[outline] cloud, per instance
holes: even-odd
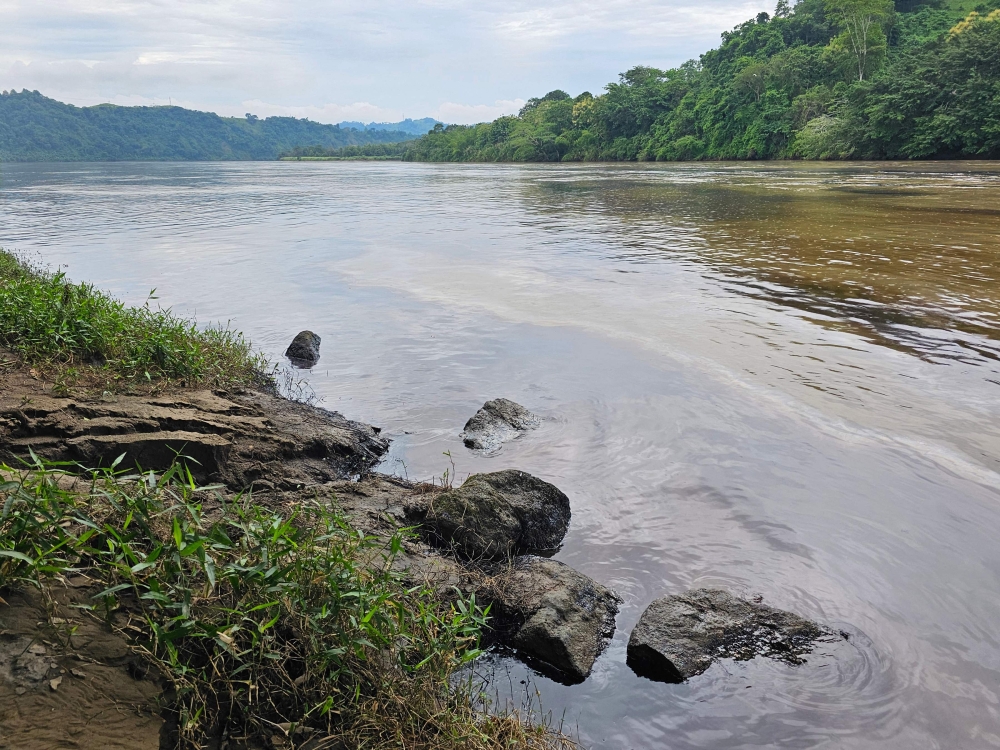
[[[559,87],[574,94],[586,89],[596,93],[621,72],[637,64],[671,67],[716,45],[721,32],[771,6],[772,1],[674,0],[504,0],[189,0],[0,0],[0,89],[29,88],[77,104],[117,101],[179,102],[222,113],[292,114],[324,121],[346,119],[385,120],[432,115],[451,122],[475,122],[517,110],[520,101]]]

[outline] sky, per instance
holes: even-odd
[[[760,0],[538,0],[532,3],[519,0],[179,0],[0,0],[0,90],[37,90],[50,97],[81,106],[105,102],[120,104],[172,104],[229,115],[288,115],[332,123],[344,120],[389,121],[430,116],[449,123],[478,123],[517,111],[526,99],[560,88],[575,96],[585,90],[597,94],[620,73],[638,64],[672,68],[719,44],[719,34],[774,4]]]

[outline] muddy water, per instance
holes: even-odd
[[[0,190],[0,245],[40,254],[45,261],[139,303],[154,286],[158,302],[205,321],[230,321],[276,357],[296,331],[307,326],[323,337],[321,364],[306,377],[328,406],[387,428],[395,444],[383,468],[417,479],[441,474],[453,458],[458,474],[516,466],[555,482],[571,496],[574,520],[559,558],[617,589],[625,600],[614,640],[584,684],[564,687],[502,657],[481,665],[508,696],[531,692],[589,746],[615,748],[985,748],[1000,745],[1000,167],[987,164],[498,167],[339,163],[270,164],[4,165]],[[722,663],[684,685],[658,685],[633,676],[624,663],[626,636],[650,599],[697,585],[721,585],[846,631],[850,640],[825,647],[805,664]],[[512,397],[546,418],[543,427],[488,458],[469,453],[456,434],[485,398]]]

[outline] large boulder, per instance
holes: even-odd
[[[461,487],[444,492],[431,499],[423,513],[423,522],[438,541],[452,545],[461,556],[472,559],[495,560],[522,553],[554,553],[559,547],[568,528],[571,513],[568,497],[553,485],[522,471],[510,469],[497,472],[470,476]]]
[[[563,563],[535,556],[523,556],[515,560],[512,569],[502,579],[497,596],[500,612],[517,626],[508,641],[539,667],[565,682],[572,683],[583,681],[590,673],[595,661],[614,633],[616,616],[621,599],[615,592]]]
[[[311,331],[305,330],[296,335],[285,352],[285,356],[291,360],[294,365],[307,368],[315,365],[320,357],[320,348],[321,338]]]
[[[466,423],[461,436],[465,445],[469,448],[489,452],[499,449],[503,443],[516,437],[523,432],[538,427],[540,419],[522,406],[508,399],[500,398],[489,401]]]
[[[794,614],[738,598],[721,589],[696,589],[682,594],[660,598],[650,604],[631,633],[627,649],[627,664],[639,675],[660,682],[681,682],[706,670],[716,659],[748,660],[760,655],[798,664],[817,639],[829,633],[819,626]]]

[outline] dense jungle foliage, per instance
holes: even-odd
[[[331,148],[353,145],[402,141],[415,136],[401,131],[343,129],[337,126],[288,117],[271,117],[261,119],[249,114],[243,118],[224,118],[213,113],[190,110],[174,106],[126,107],[107,104],[89,107],[75,107],[46,97],[36,92],[11,92],[0,93],[0,161],[110,161],[133,160],[268,160],[277,158],[280,153],[303,143],[318,144]]]
[[[299,147],[281,153],[279,158],[287,160],[330,159],[354,159],[358,160],[373,159],[382,159],[401,160],[411,141],[391,143],[377,143],[330,148],[318,145]]]
[[[959,1],[879,0],[802,0],[793,7],[780,0],[774,14],[763,13],[723,34],[721,46],[673,70],[633,67],[597,97],[586,91],[575,98],[560,90],[528,101],[519,114],[472,126],[441,126],[403,148],[402,159],[421,161],[533,161],[759,159],[784,158],[849,159],[1000,158],[1000,0],[970,9]]]

